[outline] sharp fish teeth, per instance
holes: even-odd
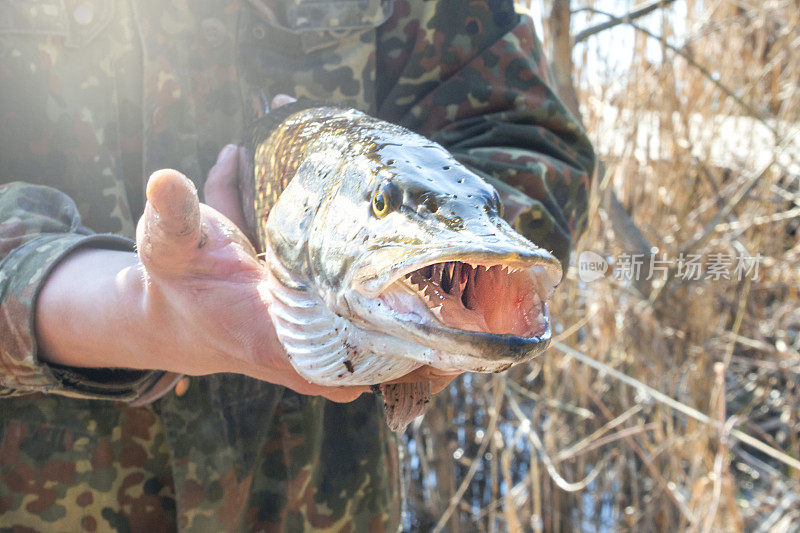
[[[443,270],[443,263],[436,263],[433,268],[433,273],[431,279],[434,283],[441,285]]]
[[[463,290],[465,282],[462,282],[462,277],[461,273],[464,265],[460,262],[455,262],[451,275],[451,289],[450,293],[457,298],[459,298]]]
[[[448,294],[452,286],[452,278],[450,266],[450,263],[445,263],[443,270],[441,285],[442,289]]]
[[[477,270],[479,269],[469,266],[467,280],[465,284],[465,287],[462,293],[461,299],[462,303],[466,309],[472,309],[468,304],[469,293],[471,290],[474,294],[476,280]]]

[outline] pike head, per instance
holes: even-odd
[[[425,364],[443,371],[497,372],[541,354],[551,337],[547,302],[562,277],[558,259],[515,232],[502,217],[502,206],[497,191],[436,143],[402,128],[369,117],[357,111],[325,106],[299,110],[288,106],[268,115],[269,124],[256,132],[254,147],[254,182],[244,196],[255,208],[249,214],[270,271],[271,314],[280,338],[296,370],[309,381],[325,385],[378,385],[397,379]],[[405,407],[405,420],[417,411]]]

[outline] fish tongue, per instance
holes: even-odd
[[[425,413],[429,407],[432,394],[432,382],[383,384],[379,386],[384,398],[385,415],[387,423],[391,430],[397,432],[403,432],[410,423],[417,417]]]

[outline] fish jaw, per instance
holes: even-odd
[[[545,350],[551,338],[548,301],[562,278],[561,265],[553,255],[523,238],[498,217],[488,217],[485,226],[494,229],[493,239],[477,238],[474,233],[443,231],[426,242],[415,246],[391,245],[371,250],[354,263],[346,297],[351,320],[362,320],[361,327],[383,331],[418,344],[435,348],[437,354],[432,360],[423,362],[442,370],[453,371],[496,372],[537,356]]]
[[[417,358],[410,351],[407,356],[444,371],[498,372],[538,356],[547,348],[551,338],[551,331],[547,298],[552,294],[555,285],[545,286],[552,280],[543,266],[507,267],[499,260],[480,264],[450,260],[446,255],[442,261],[430,262],[409,273],[402,274],[374,299],[354,291],[348,304],[362,329],[376,329],[418,345],[430,347],[434,354],[423,353],[424,358]],[[472,294],[467,297],[445,291],[435,271],[439,269],[471,269],[472,280],[467,280],[465,289]],[[430,278],[421,273],[434,270]]]

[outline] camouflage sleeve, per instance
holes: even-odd
[[[580,232],[583,226],[590,182],[595,163],[593,149],[584,131],[550,87],[545,58],[529,17],[516,13],[511,0],[415,2],[397,0],[394,15],[381,30],[379,43],[378,94],[378,116],[418,131],[445,146],[462,162],[497,186],[506,205],[506,216],[519,231],[537,244],[553,251],[564,264],[568,260],[571,236]]]
[[[163,372],[102,369],[78,369],[43,363],[38,359],[34,329],[34,312],[37,295],[45,279],[54,266],[69,253],[81,247],[95,247],[116,250],[133,251],[133,243],[128,239],[108,234],[94,234],[81,225],[77,208],[69,197],[52,188],[17,182],[0,186],[0,396],[10,396],[36,391],[57,393],[74,397],[128,400],[134,399],[150,388]]]

